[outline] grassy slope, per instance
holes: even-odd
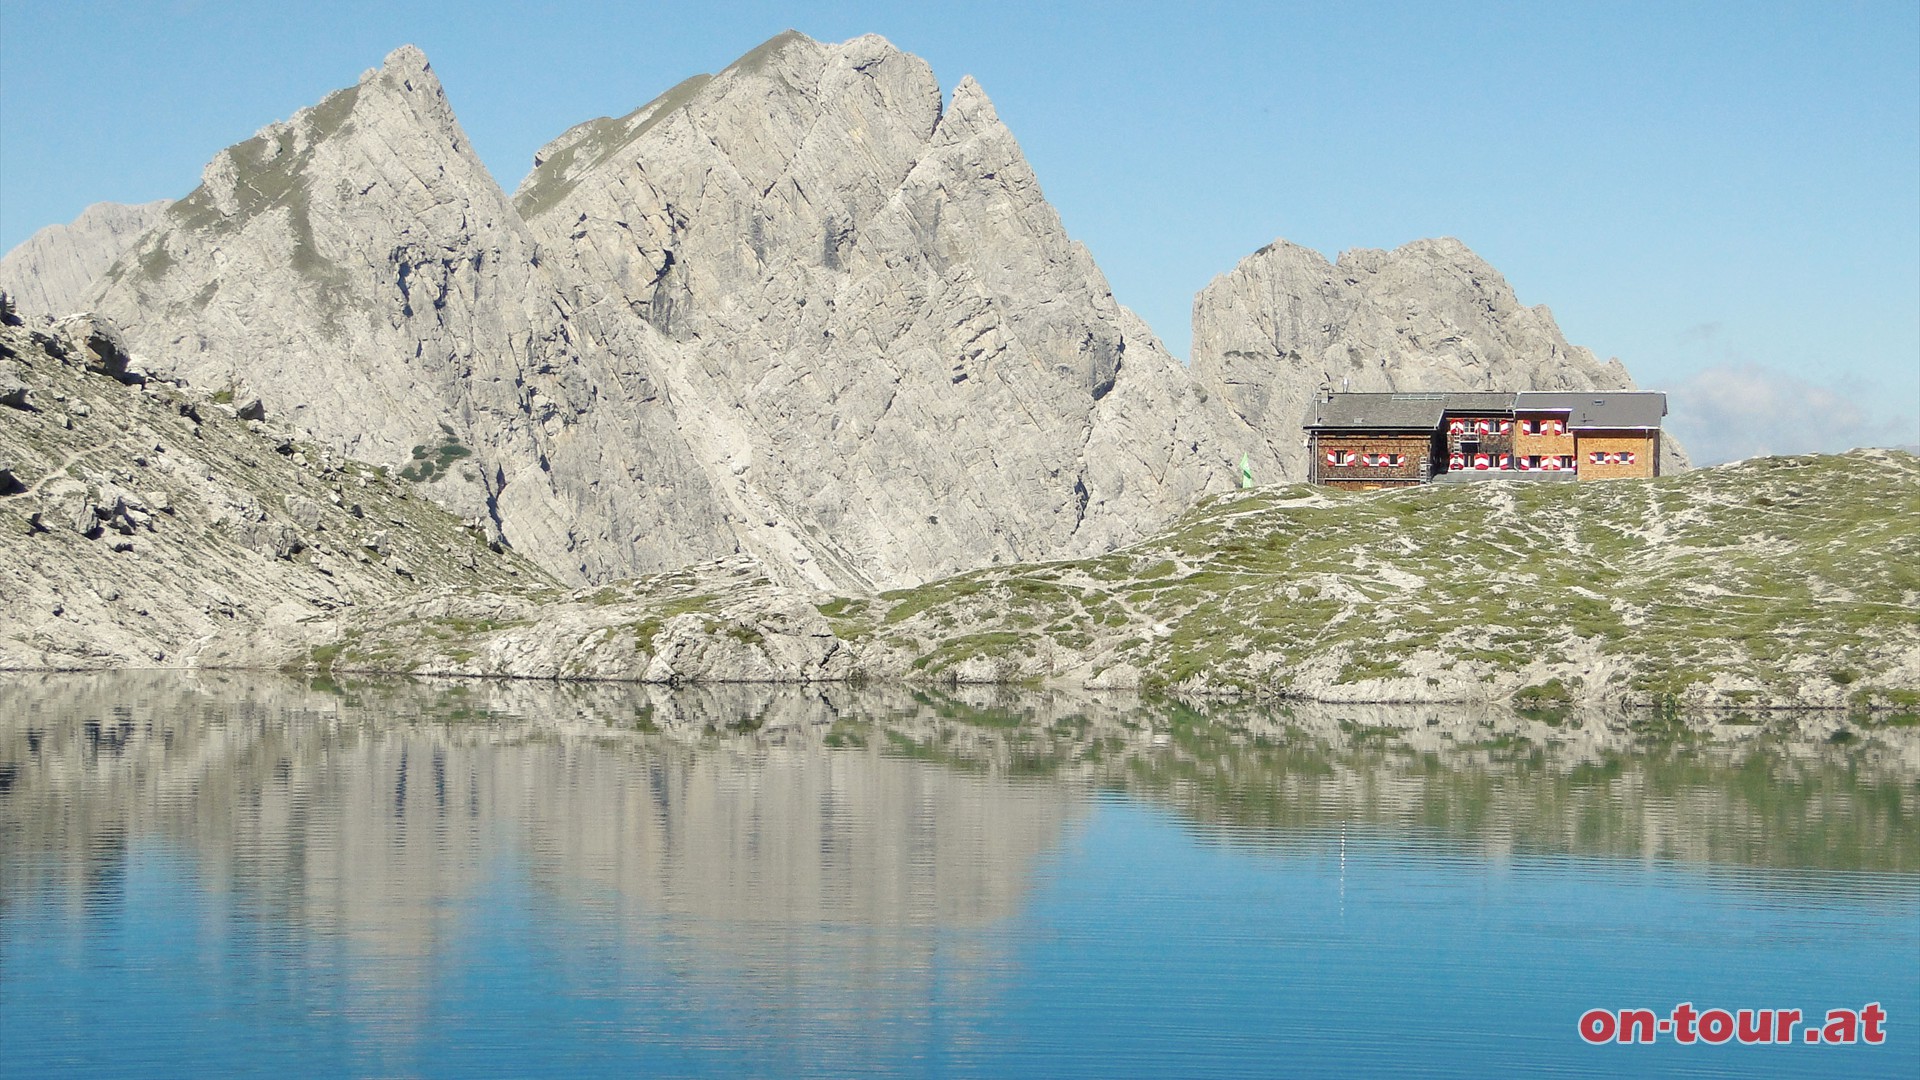
[[[1241,693],[1343,700],[1441,700],[1518,695],[1522,705],[1598,699],[1657,705],[1878,705],[1913,711],[1920,701],[1920,458],[1897,452],[1861,451],[1846,455],[1763,459],[1656,480],[1575,485],[1495,483],[1348,494],[1295,485],[1211,499],[1147,542],[1098,558],[976,571],[865,601],[841,601],[822,607],[841,636],[858,643],[868,670],[957,679],[1067,678],[1209,693]]]

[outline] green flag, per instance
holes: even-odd
[[[1253,474],[1251,469],[1248,455],[1243,453],[1242,459],[1240,463],[1240,485],[1243,490],[1252,488],[1254,484]]]

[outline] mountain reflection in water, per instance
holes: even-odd
[[[1645,718],[1583,718],[1552,724],[1455,708],[1193,708],[1175,703],[1007,691],[453,683],[314,684],[238,674],[8,675],[0,684],[0,1018],[6,1072],[263,1068],[288,1052],[317,1072],[442,1074],[635,1067],[664,1073],[905,1071],[1060,1070],[1072,1062],[1003,1058],[1007,1009],[1050,970],[1030,924],[1105,835],[1088,836],[1089,822],[1116,803],[1162,816],[1193,843],[1316,867],[1352,852],[1416,876],[1422,867],[1593,858],[1686,870],[1690,886],[1802,911],[1850,905],[1900,926],[1920,911],[1919,734],[1910,728],[1836,729],[1830,717],[1705,727]],[[100,1045],[88,1002],[191,986],[200,1003],[132,1007],[125,1045]],[[1813,1008],[1833,1001],[1734,1002]]]

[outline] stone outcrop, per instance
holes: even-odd
[[[1444,238],[1412,242],[1392,251],[1352,249],[1331,263],[1315,251],[1282,240],[1261,249],[1209,284],[1194,300],[1192,375],[1207,395],[1212,421],[1231,452],[1247,454],[1257,479],[1298,481],[1306,475],[1303,424],[1315,395],[1324,389],[1360,392],[1500,390],[1576,391],[1634,389],[1634,383],[1618,359],[1602,362],[1589,350],[1567,343],[1546,306],[1522,306],[1503,276],[1456,239]],[[1686,467],[1675,445],[1663,472]]]
[[[0,289],[11,293],[22,311],[59,317],[83,309],[96,280],[144,233],[159,221],[170,200],[133,205],[104,202],[88,206],[72,223],[43,227],[0,259]]]
[[[739,557],[617,585],[559,595],[506,589],[474,594],[429,594],[361,609],[331,627],[325,669],[334,672],[403,669],[415,674],[552,679],[616,680],[662,684],[769,683],[823,683],[844,681],[852,675],[851,654],[807,596],[770,581],[750,558]],[[289,662],[300,663],[308,657],[289,655]]]

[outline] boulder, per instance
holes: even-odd
[[[31,410],[31,390],[20,378],[9,371],[0,368],[0,405],[20,410]]]
[[[132,357],[126,340],[120,329],[111,319],[93,312],[84,312],[59,319],[54,323],[53,334],[65,345],[65,355],[84,364],[89,371],[132,384],[144,383],[144,376],[131,367]]]

